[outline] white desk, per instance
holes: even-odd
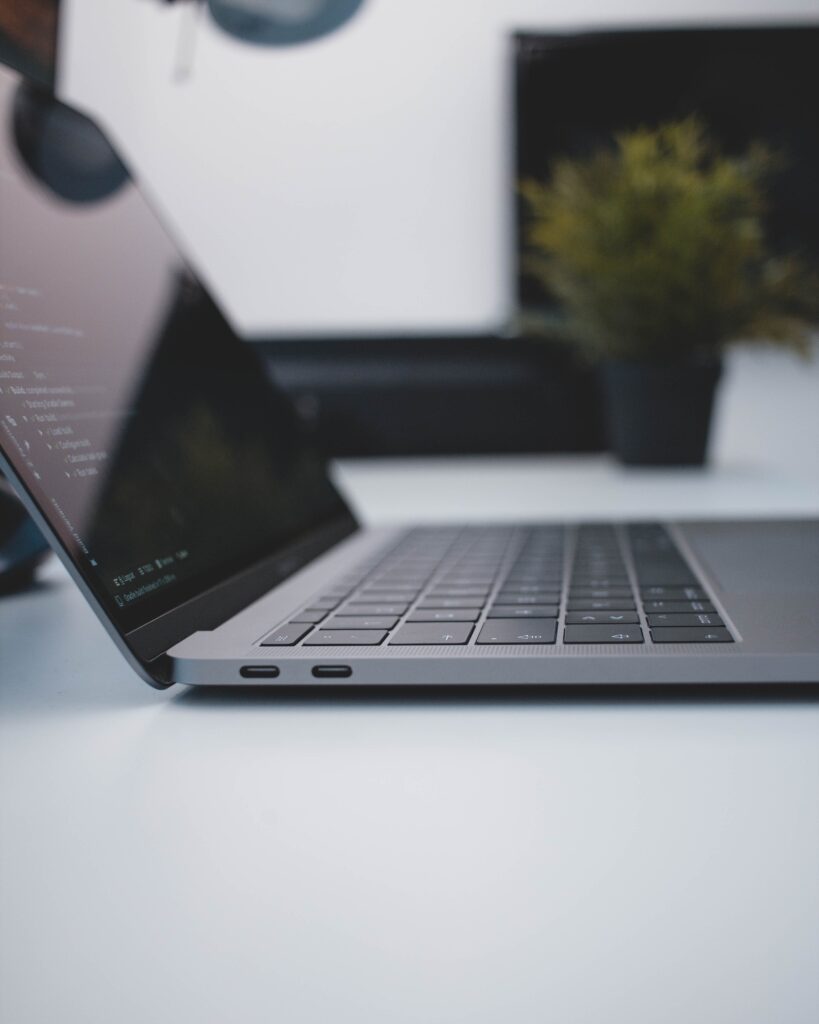
[[[149,689],[132,675],[61,570],[52,564],[38,590],[0,602],[0,1021],[4,1024],[450,1024],[657,1024],[811,1024],[819,1018],[819,706],[814,702],[517,699],[321,701]],[[729,439],[753,429],[754,389],[745,387],[746,429],[736,415],[718,428],[716,468],[708,473],[620,474],[607,460],[533,459],[347,464],[338,472],[359,507],[376,519],[426,512],[427,518],[585,514],[819,514],[810,401],[802,411],[805,444],[773,464],[751,448],[736,458]]]

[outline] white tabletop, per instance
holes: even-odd
[[[790,700],[493,698],[320,700],[149,689],[131,673],[62,571],[52,562],[36,590],[0,601],[0,1015],[1,1024],[224,1024],[317,1024],[666,1022],[670,1024],[805,1024],[819,1019],[819,703]],[[765,449],[764,412],[751,377],[724,402],[735,411],[719,424],[712,470],[625,474],[606,459],[421,460],[343,464],[336,475],[369,519],[557,517],[570,514],[819,515],[812,394],[779,431],[779,447]]]

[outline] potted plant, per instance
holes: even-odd
[[[760,144],[735,159],[720,154],[696,117],[619,134],[612,149],[603,149],[586,159],[558,160],[547,182],[525,181],[520,188],[531,215],[526,233],[527,267],[563,307],[562,331],[600,366],[613,448],[623,462],[636,464],[698,464],[704,462],[712,405],[725,344],[735,340],[763,339],[807,352],[812,318],[819,312],[818,283],[796,257],[772,254],[763,231],[764,184],[778,160]]]

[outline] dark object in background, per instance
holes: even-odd
[[[0,0],[0,64],[6,64],[30,79],[50,88],[54,86],[60,0]]]
[[[601,451],[603,445],[602,415],[595,372],[578,364],[568,349],[536,339],[489,336],[427,336],[260,342],[276,382],[290,394],[323,450],[334,456],[368,456]]]
[[[721,373],[721,363],[717,361],[700,363],[660,364],[612,361],[603,364],[600,369],[606,403],[609,446],[622,462],[629,465],[702,465],[705,460],[715,392]]]
[[[544,180],[557,157],[585,157],[611,143],[613,133],[657,124],[697,113],[724,153],[735,157],[759,139],[784,157],[784,164],[770,186],[767,231],[773,251],[800,251],[806,260],[819,261],[819,102],[816,73],[819,50],[819,24],[782,27],[620,30],[558,34],[522,34],[515,36],[517,179]],[[519,269],[519,297],[524,306],[540,306],[550,298],[536,279]],[[525,205],[518,203],[518,252],[525,236]]]
[[[362,5],[363,0],[207,0],[207,5],[214,20],[224,31],[244,41],[259,45],[293,45],[311,41],[337,30],[354,15]]]
[[[0,475],[0,594],[12,592],[29,585],[37,566],[49,550],[46,541],[4,479]]]
[[[99,201],[113,194],[128,180],[128,172],[103,133],[93,121],[57,100],[46,88],[22,80],[15,91],[13,110],[13,133],[16,146],[24,163],[33,176],[58,197],[68,202],[81,203]]]

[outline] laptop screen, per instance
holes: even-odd
[[[251,346],[239,340],[183,262],[132,183],[125,182],[109,196],[93,201],[68,201],[38,180],[21,160],[12,136],[18,77],[0,68],[0,448],[13,471],[119,630],[138,627],[254,563],[288,549],[350,514],[329,481],[322,458],[306,443],[290,404],[271,385]]]

